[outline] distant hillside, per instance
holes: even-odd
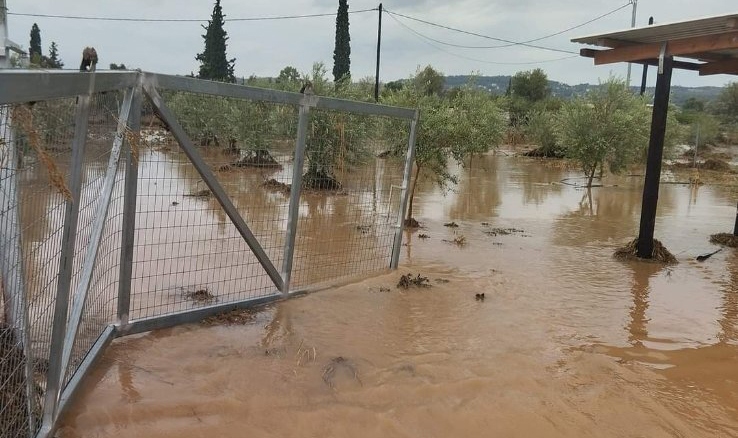
[[[671,91],[671,102],[679,106],[689,98],[693,97],[707,102],[716,99],[722,90],[722,87],[705,86],[706,87],[692,87],[672,86]],[[554,81],[548,81],[553,95],[567,99],[583,94],[597,85],[587,84],[570,85]],[[504,94],[507,89],[511,76],[478,76],[475,80],[476,84],[481,87],[494,94]],[[469,75],[446,76],[446,87],[449,88],[460,86],[467,83],[470,77]],[[654,91],[654,87],[648,87],[646,91],[647,94],[653,95]],[[639,91],[639,87],[632,87],[635,93]]]

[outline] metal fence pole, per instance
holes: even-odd
[[[299,115],[295,153],[293,163],[293,169],[286,234],[285,238],[284,253],[282,268],[283,287],[281,291],[285,296],[289,293],[292,269],[296,238],[297,225],[299,218],[299,207],[302,184],[302,176],[307,133],[307,126],[309,122],[310,102],[312,96],[306,95],[299,109]]]
[[[400,208],[398,214],[396,229],[392,251],[390,268],[397,269],[399,262],[400,251],[402,243],[402,235],[404,227],[405,216],[408,205],[410,179],[415,155],[415,146],[417,126],[419,119],[419,113],[417,110],[415,117],[411,122],[410,129],[410,133],[407,152],[400,198]]]
[[[73,139],[70,175],[70,190],[72,194],[72,200],[66,200],[60,262],[51,338],[44,407],[42,432],[51,430],[55,421],[61,389],[62,379],[62,371],[61,367],[64,335],[66,329],[70,290],[79,214],[82,179],[83,174],[82,165],[85,152],[90,106],[90,95],[79,95],[75,115],[75,130]]]
[[[138,143],[133,145],[129,139],[129,146],[126,151],[126,166],[122,228],[122,245],[120,261],[120,269],[118,295],[118,306],[117,315],[119,324],[124,327],[129,321],[132,272],[137,201],[138,161],[140,157],[140,130],[143,96],[142,83],[134,90],[132,107],[129,119],[129,124],[133,141]]]

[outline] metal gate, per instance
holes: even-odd
[[[2,290],[0,333],[0,437],[52,436],[60,415],[88,371],[115,337],[191,322],[219,312],[280,299],[321,284],[397,267],[418,116],[417,110],[142,72],[82,73],[14,70],[0,72],[0,274]]]

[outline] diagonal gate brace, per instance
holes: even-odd
[[[167,125],[182,149],[222,207],[276,287],[283,292],[285,284],[281,275],[255,237],[215,176],[210,168],[206,164],[170,109],[166,105],[156,89],[151,82],[145,82],[144,90],[161,117]]]
[[[73,297],[73,305],[64,340],[61,366],[62,374],[66,371],[70,361],[73,348],[82,319],[82,315],[87,298],[93,274],[96,260],[107,218],[123,144],[134,93],[132,89],[128,89],[125,94],[119,117],[117,131],[113,144],[105,177],[101,191],[90,237],[86,250],[81,273],[81,277]]]

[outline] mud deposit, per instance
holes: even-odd
[[[415,202],[415,216],[424,228],[406,233],[400,270],[274,304],[234,324],[194,324],[117,340],[83,386],[80,396],[67,413],[60,437],[529,437],[738,437],[738,253],[728,247],[701,263],[695,257],[719,248],[709,242],[709,235],[732,230],[735,213],[735,192],[725,187],[665,185],[660,192],[656,235],[680,262],[672,266],[614,259],[613,252],[637,236],[642,178],[610,178],[603,187],[587,191],[558,182],[579,174],[529,159],[489,156],[478,159],[470,171],[461,168],[458,190],[448,195],[421,183]],[[425,277],[433,287],[398,289],[401,274]],[[445,243],[460,236],[466,238],[464,246]]]

